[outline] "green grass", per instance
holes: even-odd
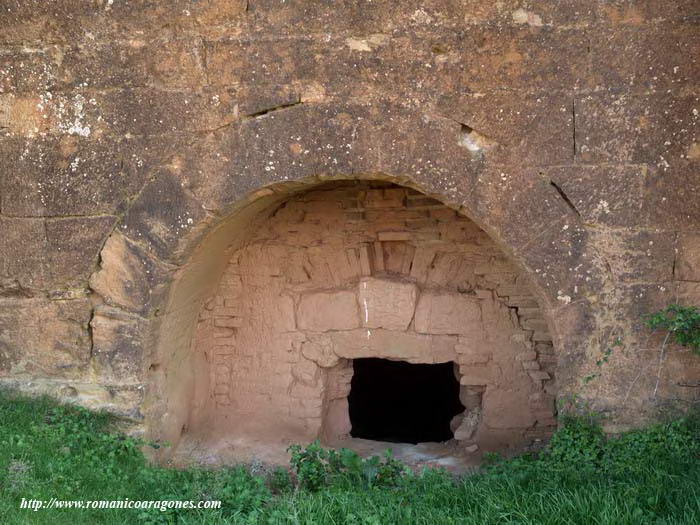
[[[700,524],[700,426],[696,418],[687,418],[606,439],[598,427],[581,419],[570,419],[554,437],[547,453],[495,462],[479,474],[459,479],[432,469],[414,475],[392,459],[362,460],[353,454],[329,452],[314,445],[294,450],[294,482],[283,470],[255,476],[243,467],[210,471],[198,469],[178,470],[150,467],[144,459],[138,442],[113,431],[110,417],[40,399],[30,399],[0,392],[0,524],[184,523],[419,524]],[[64,500],[130,499],[135,500],[223,500],[221,510],[38,510],[19,509],[22,498],[47,500],[53,497]]]

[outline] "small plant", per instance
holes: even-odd
[[[276,494],[282,494],[290,491],[293,486],[289,471],[285,468],[277,467],[268,475],[268,485],[271,491]]]
[[[296,474],[300,487],[312,491],[317,491],[322,488],[332,486],[353,487],[396,486],[399,482],[408,472],[408,468],[402,463],[393,457],[391,451],[387,450],[383,457],[375,456],[364,459],[354,452],[344,448],[337,450],[322,448],[317,440],[304,448],[299,445],[293,445],[288,449],[291,454],[291,465]]]
[[[500,462],[504,459],[501,455],[495,452],[484,452],[483,457],[484,465],[488,466],[489,465],[494,465]]]
[[[651,315],[647,319],[647,326],[652,329],[662,329],[667,331],[667,337],[671,336],[675,342],[683,346],[691,348],[694,353],[700,355],[700,311],[698,307],[692,306],[685,307],[677,304],[673,304]]]
[[[327,482],[329,473],[328,456],[328,451],[322,448],[317,440],[304,448],[297,444],[290,446],[287,451],[291,453],[291,465],[295,472],[300,486],[308,489],[312,491],[316,491],[323,487]]]
[[[563,424],[572,419],[578,419],[583,420],[594,426],[600,425],[605,416],[604,414],[596,410],[591,406],[591,402],[578,394],[574,393],[569,395],[562,396],[557,402],[557,407],[559,415],[559,419]]]
[[[598,423],[587,417],[568,415],[562,415],[560,419],[562,426],[551,439],[548,448],[548,460],[559,465],[563,468],[578,470],[585,469],[594,469],[604,451],[605,435]]]
[[[601,351],[601,356],[595,363],[597,367],[601,368],[604,364],[608,363],[609,359],[613,352],[613,348],[616,347],[622,346],[622,341],[620,338],[616,338],[611,347]],[[590,382],[594,379],[600,376],[600,373],[595,373],[585,376],[583,379],[584,384],[588,384]]]

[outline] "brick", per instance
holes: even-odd
[[[237,328],[241,327],[245,321],[241,318],[231,317],[217,317],[214,321],[214,325],[218,327]]]
[[[538,354],[534,351],[527,351],[529,352],[524,352],[520,353],[515,356],[516,361],[531,361],[536,359]]]
[[[540,364],[536,361],[522,361],[522,365],[523,369],[528,370],[539,370],[540,368]]]
[[[542,371],[529,371],[528,373],[533,380],[538,381],[548,380],[552,378],[551,377],[549,373]]]
[[[394,232],[378,232],[377,236],[378,236],[379,241],[406,241],[411,239],[413,235],[411,232],[405,232],[398,231]]]

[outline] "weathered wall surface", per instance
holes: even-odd
[[[193,387],[182,367],[159,368],[151,354],[161,338],[160,326],[191,339],[187,309],[169,299],[197,244],[227,219],[237,204],[267,185],[325,177],[393,177],[447,203],[475,221],[533,282],[554,339],[559,394],[578,393],[609,414],[611,430],[640,423],[674,403],[685,407],[698,398],[699,359],[674,346],[661,356],[661,339],[646,332],[639,317],[670,302],[700,303],[700,214],[698,62],[700,54],[697,1],[570,0],[553,2],[447,0],[424,5],[418,2],[196,1],[2,1],[0,7],[0,375],[3,381],[139,416],[148,415],[165,392],[159,385],[179,381],[184,399]],[[594,364],[618,337],[622,342],[603,368]]]
[[[465,413],[453,422],[459,439],[465,446],[476,444],[493,449],[521,446],[534,438],[546,438],[554,428],[555,356],[546,323],[525,275],[513,265],[487,235],[470,220],[418,192],[389,184],[352,182],[311,190],[281,204],[260,227],[252,230],[243,246],[234,247],[220,283],[200,312],[192,352],[206,356],[199,380],[209,387],[201,405],[194,405],[186,427],[202,436],[213,433],[261,443],[310,441],[322,437],[331,440],[349,433],[348,397],[353,358],[375,357],[419,363],[455,362]]]

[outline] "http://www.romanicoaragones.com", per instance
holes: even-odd
[[[60,500],[53,498],[46,500],[39,500],[22,498],[20,508],[35,511],[46,509],[157,509],[164,512],[170,509],[217,509],[221,508],[221,501],[217,500],[196,501],[188,500],[132,500],[128,498],[121,500]]]

